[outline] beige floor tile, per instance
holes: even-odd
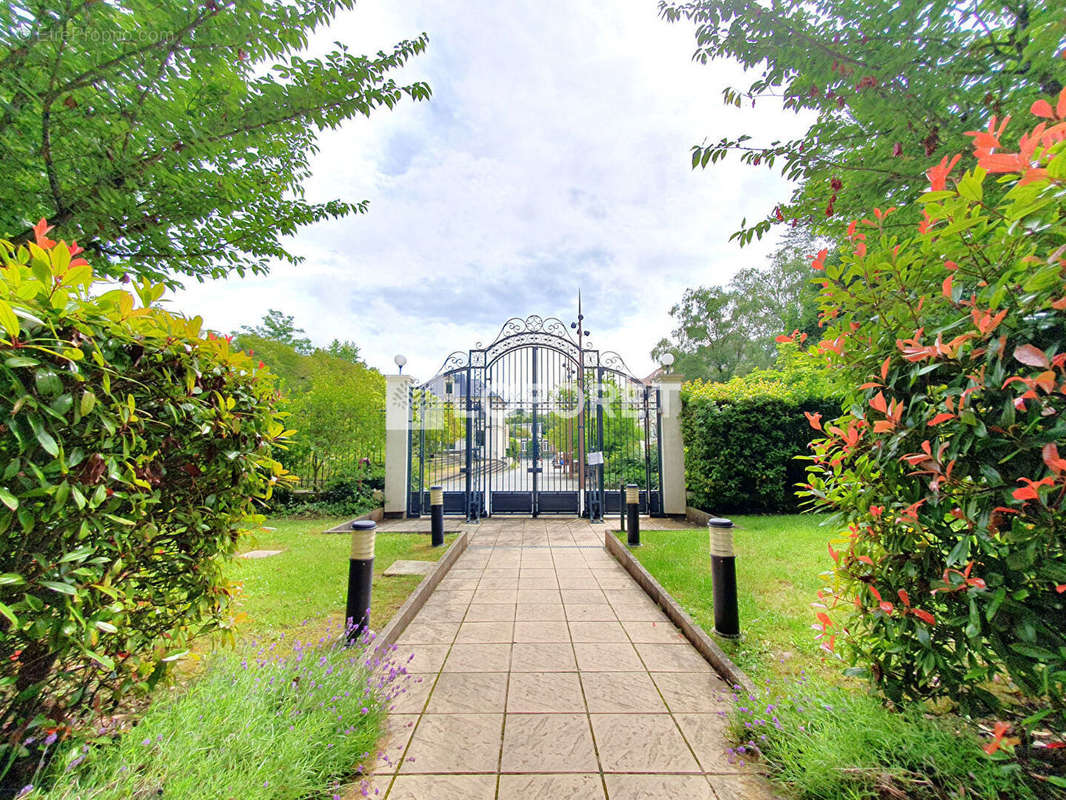
[[[485,604],[474,602],[469,607],[465,622],[512,621],[515,615],[515,604]]]
[[[421,773],[496,772],[500,749],[500,734],[504,717],[498,714],[466,715],[451,714],[445,715],[425,714],[421,719],[412,738],[407,757],[400,769],[400,773]]]
[[[426,714],[472,714],[501,713],[505,710],[507,691],[508,674],[501,672],[480,673],[448,672],[439,676],[426,709]]]
[[[400,688],[398,696],[393,699],[389,707],[390,713],[402,714],[421,713],[437,675],[428,674],[426,675],[415,675]]]
[[[651,715],[592,714],[591,720],[601,764],[604,772],[634,772],[651,773],[700,772],[700,768],[671,716],[667,714]]]
[[[708,778],[719,800],[780,800],[770,783],[764,777],[755,775],[713,775]]]
[[[644,668],[633,646],[628,643],[575,643],[574,648],[576,652],[579,671],[607,671],[626,672],[643,671]]]
[[[608,794],[611,800],[680,800],[717,800],[708,780],[702,776],[688,775],[617,775],[607,774],[605,778]]]
[[[379,774],[394,773],[398,768],[402,757],[413,732],[415,724],[418,719],[418,714],[389,714],[385,720],[383,735],[377,746],[377,760],[372,768],[374,773]]]
[[[508,714],[505,726],[501,772],[523,773],[532,772],[557,773],[568,772],[587,773],[596,771],[598,767],[587,715],[545,714]]]
[[[574,621],[569,623],[572,640],[576,642],[625,642],[630,641],[623,627],[617,621]]]
[[[517,580],[514,576],[500,577],[494,577],[486,576],[481,578],[476,588],[481,589],[501,589],[514,590]],[[474,602],[478,602],[476,591]]]
[[[474,591],[469,589],[463,590],[446,590],[437,588],[432,594],[428,602],[429,605],[451,605],[468,604],[473,597]]]
[[[477,643],[475,644],[459,644],[453,645],[443,667],[443,672],[507,672],[510,665],[511,643]]]
[[[687,640],[678,628],[669,622],[665,624],[643,621],[626,621],[621,624],[631,640],[635,643],[641,643],[646,642],[668,644],[687,644]]]
[[[518,593],[517,588],[488,588],[480,587],[474,592],[472,603],[483,604],[512,604],[516,602]],[[513,580],[510,585],[514,586]]]
[[[671,711],[675,713],[713,713],[728,708],[726,684],[718,677],[705,672],[693,673],[671,672],[653,672],[651,675]]]
[[[445,579],[452,578],[472,578],[477,579],[481,577],[484,571],[480,569],[464,569],[457,566],[449,570]]]
[[[565,606],[565,613],[568,621],[609,621],[618,619],[613,608],[605,603],[603,604],[569,604]]]
[[[449,644],[425,645],[404,645],[400,644],[392,656],[393,663],[406,669],[407,673],[439,673],[450,648]]]
[[[418,612],[415,621],[421,622],[444,621],[461,622],[465,617],[469,604],[465,602],[458,603],[452,602],[439,604],[431,598],[430,602]]]
[[[558,577],[558,581],[560,588],[565,589],[582,590],[596,587],[596,583],[590,572],[584,576],[572,574],[564,575],[561,571]]]
[[[554,577],[546,578],[532,578],[520,577],[518,581],[518,588],[520,592],[524,590],[550,590],[554,591],[558,589],[558,582]]]
[[[627,574],[612,573],[599,576],[597,582],[602,590],[613,589],[627,589],[635,587],[634,579]]]
[[[459,630],[455,643],[508,643],[512,641],[513,631],[513,622],[507,621],[499,621],[497,622],[463,622]]]
[[[565,621],[534,621],[520,620],[515,622],[514,635],[514,641],[518,643],[539,642],[570,642],[570,631]]]
[[[545,604],[539,603],[523,603],[519,602],[517,607],[516,620],[537,621],[565,621],[566,618],[563,606],[558,603]]]
[[[562,589],[562,596],[564,604],[571,604],[575,605],[586,604],[603,604],[607,603],[607,599],[602,591],[598,589]]]
[[[569,642],[538,642],[536,643],[517,643],[513,645],[512,651],[511,672],[551,672],[574,671],[577,667],[572,646]]]
[[[507,567],[503,568],[495,567],[485,568],[483,575],[484,578],[494,578],[517,579],[520,573],[518,567]]]
[[[645,592],[630,581],[630,585],[618,588],[603,588],[601,590],[608,602],[613,605],[627,605],[644,606],[648,608],[656,608],[655,604]]]
[[[602,780],[599,774],[576,775],[558,774],[544,774],[540,775],[500,775],[498,800],[604,800],[604,794]]]
[[[586,709],[578,674],[574,672],[520,673],[516,672],[510,675],[506,709],[508,713],[583,713]]]
[[[685,737],[694,752],[704,772],[711,773],[738,773],[748,771],[747,767],[741,764],[739,759],[729,757],[728,723],[726,717],[717,713],[709,714],[675,714],[675,718]]]
[[[518,602],[525,604],[556,604],[562,602],[560,592],[555,589],[520,589],[518,592]]]
[[[426,622],[415,619],[404,631],[397,641],[398,646],[421,644],[449,644],[454,640],[459,628],[459,623],[442,621]]]
[[[581,672],[581,679],[588,708],[591,713],[667,713],[667,709],[656,687],[647,673],[643,672]]]
[[[392,800],[494,800],[495,796],[497,779],[495,775],[400,775],[396,779],[388,796]]]
[[[668,619],[662,611],[656,607],[645,604],[612,604],[612,608],[618,619],[622,621],[652,621],[660,623],[669,623]]]
[[[713,672],[713,668],[705,660],[688,642],[676,644],[644,643],[636,643],[637,650],[649,671],[658,672]]]
[[[438,588],[442,590],[473,590],[477,588],[480,582],[480,578],[457,578],[449,575],[439,582]]]
[[[545,568],[522,568],[519,575],[520,580],[531,579],[548,579],[554,581],[556,580],[556,573],[555,569],[551,567]]]

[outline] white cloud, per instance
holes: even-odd
[[[435,97],[324,133],[308,189],[312,198],[370,199],[370,214],[303,229],[291,246],[308,259],[300,268],[279,266],[268,276],[191,285],[174,299],[177,306],[223,331],[256,321],[270,306],[294,315],[316,342],[352,338],[375,366],[390,367],[393,353],[405,352],[413,374],[429,378],[448,351],[491,339],[505,318],[533,313],[573,318],[578,287],[586,297],[586,317],[596,346],[619,351],[639,375],[652,370],[648,349],[671,327],[668,311],[686,286],[722,282],[743,265],[762,263],[771,242],[742,249],[727,240],[743,216],[758,217],[789,189],[776,173],[728,163],[702,173],[689,169],[691,144],[744,130],[774,139],[802,129],[796,116],[768,108],[737,110],[720,104],[721,87],[744,82],[738,68],[722,61],[705,67],[691,63],[692,27],[660,21],[654,0],[603,5],[589,0],[511,2],[424,0],[396,3],[368,0],[338,20],[312,47],[339,40],[360,52],[372,52],[427,30],[430,51],[412,61],[397,79],[429,81]]]

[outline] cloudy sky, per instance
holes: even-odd
[[[741,131],[773,139],[800,130],[796,116],[768,106],[729,110],[721,104],[721,87],[745,80],[737,67],[724,61],[703,67],[692,63],[692,26],[659,20],[656,0],[627,0],[607,5],[589,0],[362,0],[355,10],[338,18],[314,49],[339,40],[360,52],[373,52],[426,31],[430,49],[395,76],[401,81],[426,80],[434,93],[429,103],[409,103],[322,135],[309,198],[369,199],[370,214],[304,228],[290,246],[307,260],[299,267],[276,266],[269,276],[191,284],[173,300],[179,310],[202,315],[211,328],[226,331],[259,320],[269,307],[291,313],[317,344],[337,338],[358,342],[370,363],[391,372],[394,353],[408,355],[411,373],[428,379],[448,352],[491,340],[505,318],[533,313],[572,320],[580,287],[594,346],[619,351],[639,376],[654,368],[648,351],[671,327],[668,311],[687,286],[725,282],[740,267],[764,263],[773,241],[741,248],[727,239],[742,217],[759,217],[789,189],[776,173],[733,163],[697,173],[690,169],[690,145]]]

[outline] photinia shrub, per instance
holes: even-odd
[[[49,241],[44,220],[36,227],[36,243],[17,248],[0,240],[0,547],[0,776],[36,763],[39,746],[65,735],[86,714],[103,712],[128,691],[151,688],[192,635],[228,625],[228,587],[222,571],[246,526],[257,525],[254,502],[267,499],[284,473],[273,452],[289,437],[275,406],[277,393],[271,373],[222,338],[201,335],[201,321],[169,313],[156,304],[164,288],[144,283],[133,294],[122,289],[102,291],[77,246]]]
[[[989,682],[1008,677],[1019,690],[1062,710],[1066,691],[1066,508],[1066,459],[1058,447],[1066,438],[1066,119],[1066,91],[1056,102],[1038,101],[1031,109],[1042,121],[1021,137],[1015,153],[1003,142],[1008,120],[993,120],[985,131],[973,131],[975,166],[955,177],[958,155],[929,169],[931,188],[921,199],[925,214],[917,232],[900,232],[889,223],[893,208],[851,223],[839,264],[828,264],[823,250],[813,265],[824,272],[820,302],[826,334],[816,350],[852,380],[847,413],[831,422],[813,421],[825,434],[816,444],[805,493],[817,507],[838,512],[848,534],[828,547],[834,564],[832,585],[821,594],[825,609],[817,612],[822,643],[830,650],[843,638],[856,662],[891,699],[941,695],[980,705],[996,703]]]

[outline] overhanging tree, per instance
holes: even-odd
[[[757,221],[744,220],[734,236],[744,243],[767,232],[775,224],[802,226],[817,234],[836,235],[839,219],[861,218],[869,208],[887,203],[904,207],[924,191],[928,162],[959,152],[968,144],[963,131],[978,127],[990,115],[1023,114],[1036,99],[1060,91],[1066,78],[1066,21],[1059,0],[974,0],[964,3],[945,0],[816,0],[695,0],[691,2],[660,2],[660,11],[667,20],[687,19],[696,24],[696,61],[731,58],[757,74],[750,85],[725,89],[724,103],[737,106],[778,101],[786,109],[817,115],[806,134],[796,139],[761,141],[747,135],[730,135],[693,147],[692,166],[705,168],[735,152],[743,162],[762,168],[778,168],[798,185],[790,198],[782,200]],[[902,213],[890,225],[914,222]]]
[[[61,236],[97,253],[99,269],[117,275],[127,271],[174,283],[182,273],[200,278],[265,271],[272,260],[299,262],[281,241],[304,224],[366,211],[366,202],[308,202],[302,189],[319,132],[384,106],[390,109],[404,98],[427,99],[431,90],[421,81],[401,86],[388,75],[428,45],[425,34],[370,57],[352,54],[341,44],[320,59],[296,55],[340,11],[354,7],[354,0],[277,0],[181,2],[177,0],[40,1],[13,0],[0,7],[0,152],[4,153],[0,185],[0,229],[21,242],[32,239],[32,225],[44,216]]]

